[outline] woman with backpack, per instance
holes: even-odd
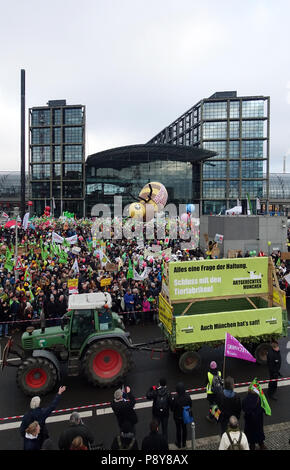
[[[189,410],[192,414],[192,401],[190,395],[185,391],[185,387],[183,383],[179,382],[176,386],[176,394],[173,398],[171,402],[171,409],[173,412],[173,417],[175,422],[176,428],[176,440],[175,444],[177,448],[186,447],[187,433],[187,425],[184,421],[183,414],[185,407],[189,407]]]
[[[167,387],[167,383],[165,378],[161,378],[159,381],[159,386],[153,386],[148,390],[146,394],[146,399],[153,400],[152,411],[153,417],[157,422],[159,426],[161,422],[162,434],[168,443],[168,426],[169,412],[172,398],[170,393]]]
[[[206,417],[207,420],[212,423],[216,423],[216,418],[211,412],[212,407],[217,404],[216,398],[218,393],[222,392],[222,384],[221,371],[218,370],[216,361],[211,361],[209,369],[207,373],[207,386],[206,384],[207,400],[209,401],[210,407],[208,415]]]

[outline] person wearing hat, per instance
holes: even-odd
[[[215,361],[211,361],[210,364],[209,369],[207,373],[206,387],[207,399],[209,401],[210,405],[210,410],[215,403],[216,405],[216,394],[215,392],[212,388],[214,377],[219,377],[221,380],[221,371],[218,370],[217,364]],[[216,422],[215,418],[210,411],[206,417],[206,418],[209,422],[214,423]]]
[[[74,439],[79,436],[82,438],[84,444],[88,449],[90,445],[92,445],[94,441],[94,437],[92,433],[88,427],[83,423],[80,414],[77,412],[73,412],[70,417],[68,428],[63,431],[59,437],[58,446],[60,450],[69,450]]]
[[[135,425],[138,421],[138,418],[134,408],[136,401],[135,397],[133,395],[129,386],[125,386],[124,391],[121,388],[117,389],[114,394],[114,399],[111,406],[116,417],[120,429],[122,428],[122,424],[127,421],[132,425],[133,431],[135,431]]]

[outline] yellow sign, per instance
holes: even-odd
[[[226,296],[244,295],[268,293],[268,258],[264,257],[257,257],[255,258],[245,258],[205,260],[180,262],[169,263],[169,297],[171,301],[180,300],[188,300],[198,298],[206,298]]]
[[[171,334],[172,333],[173,313],[172,315],[173,308],[165,299],[160,293],[159,298],[159,319],[164,325],[168,332]]]
[[[68,279],[67,284],[69,292],[69,294],[77,294],[78,292],[78,279],[76,278],[72,279]]]
[[[187,315],[175,317],[176,325],[176,344],[179,345],[183,344],[200,343],[212,341],[220,341],[225,339],[225,333],[229,333],[236,338],[245,338],[266,335],[277,334],[281,334],[283,326],[282,323],[282,311],[281,307],[274,307],[270,308],[256,309],[227,312],[220,312],[208,314]]]
[[[280,306],[284,309],[286,309],[286,296],[285,291],[282,291],[282,290],[275,287],[273,287],[273,301],[274,303],[279,305]]]
[[[101,287],[104,287],[110,285],[112,281],[112,278],[103,278],[105,279],[101,279],[100,283]]]

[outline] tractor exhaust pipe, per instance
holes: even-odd
[[[41,333],[43,334],[45,332],[45,328],[46,324],[44,311],[42,308],[40,315],[40,321]]]

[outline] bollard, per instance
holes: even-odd
[[[192,446],[192,450],[195,450],[195,423],[194,420],[191,424],[191,438]]]

